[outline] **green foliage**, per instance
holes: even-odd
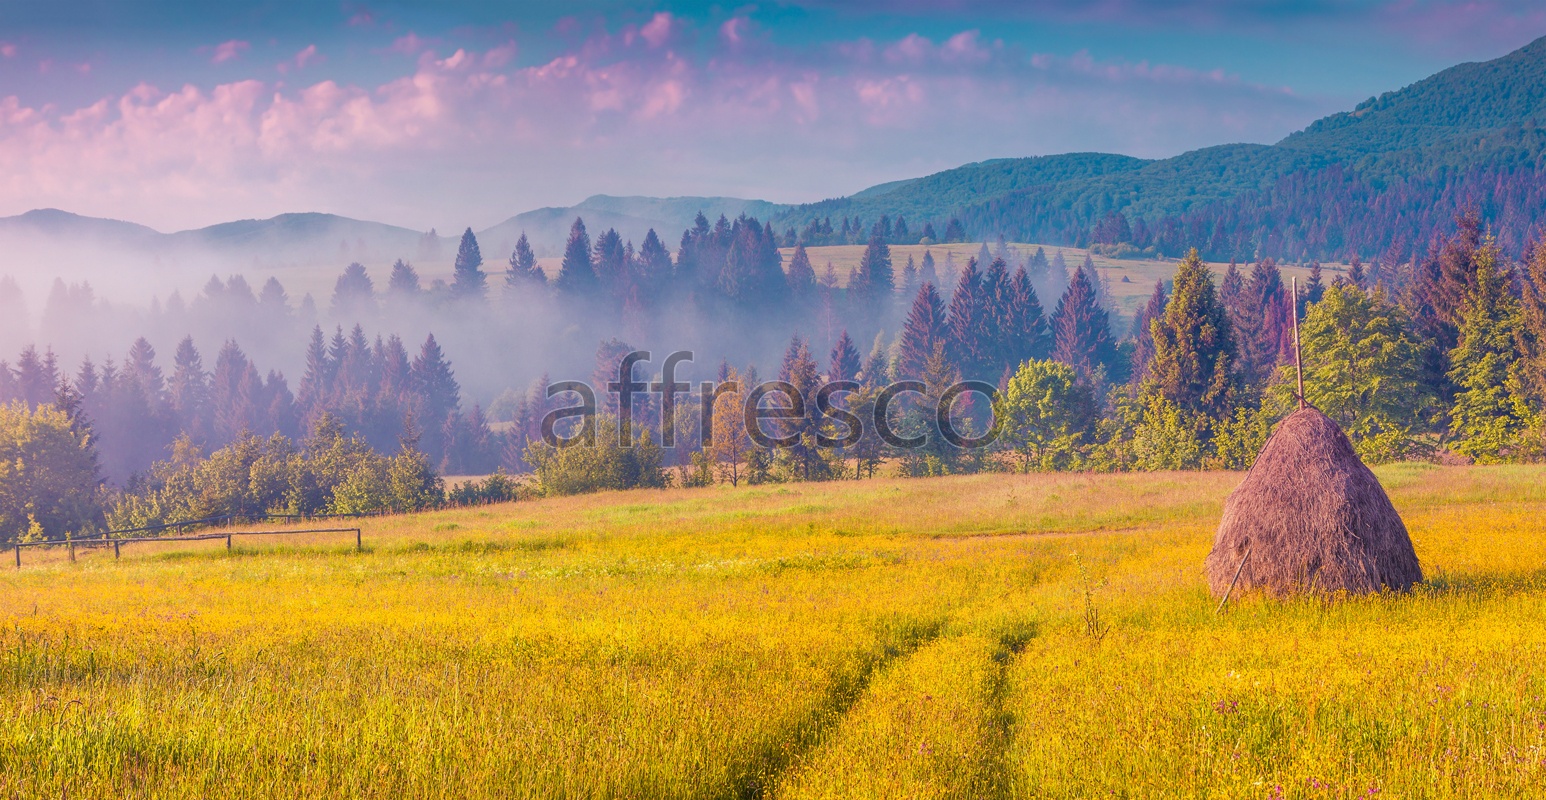
[[[1243,406],[1236,409],[1232,417],[1221,420],[1216,424],[1211,442],[1213,453],[1204,463],[1208,468],[1241,470],[1250,468],[1271,434],[1274,425],[1288,410],[1282,406],[1269,403],[1256,407]]]
[[[450,505],[459,506],[485,505],[494,503],[513,502],[518,499],[519,489],[518,483],[501,469],[481,481],[467,481],[447,492],[447,500]]]
[[[1234,373],[1235,349],[1225,307],[1217,297],[1210,273],[1195,249],[1180,263],[1174,279],[1174,289],[1162,315],[1150,322],[1154,352],[1142,390],[1144,397],[1161,399],[1187,415],[1221,419],[1231,415],[1237,389]]]
[[[996,418],[1000,428],[1000,444],[1016,451],[1022,471],[1068,469],[1078,464],[1095,416],[1095,400],[1089,388],[1079,381],[1076,371],[1068,365],[1048,360],[1032,360],[1024,363],[1012,377],[995,405]]]
[[[90,434],[67,413],[47,404],[32,410],[23,402],[0,405],[0,541],[10,542],[26,538],[60,539],[96,528],[101,517],[97,465]]]
[[[1205,446],[1202,433],[1206,428],[1196,417],[1162,396],[1152,396],[1142,405],[1138,422],[1129,445],[1131,468],[1144,471],[1163,470],[1195,470],[1203,465]]]
[[[1399,460],[1427,452],[1420,437],[1434,399],[1422,380],[1421,347],[1409,333],[1407,314],[1377,290],[1371,292],[1350,283],[1329,287],[1320,302],[1312,305],[1300,325],[1306,400],[1342,426],[1363,459],[1375,463]],[[1281,405],[1292,405],[1295,379],[1292,365],[1280,369],[1274,397]]]
[[[302,447],[279,433],[264,439],[250,434],[204,458],[186,437],[175,443],[172,459],[155,464],[150,472],[114,499],[106,517],[113,528],[133,528],[225,516],[348,514],[418,511],[440,505],[444,499],[442,486],[424,454],[410,447],[390,458],[373,451],[359,436],[346,436],[336,418],[324,414]]]
[[[539,439],[528,447],[526,459],[533,467],[539,489],[545,495],[568,495],[636,488],[660,488],[668,485],[668,476],[663,465],[661,450],[648,429],[639,429],[634,441],[623,441],[617,417],[601,414],[590,419],[576,437],[556,448]]]
[[[1475,279],[1467,295],[1461,320],[1459,345],[1450,352],[1450,378],[1458,388],[1450,415],[1454,450],[1484,464],[1517,459],[1524,434],[1535,423],[1538,412],[1524,392],[1524,363],[1518,346],[1524,321],[1519,302],[1509,287],[1509,277],[1500,263],[1498,248],[1490,241],[1477,253]]]

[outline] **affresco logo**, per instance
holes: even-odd
[[[646,382],[635,378],[635,367],[651,362],[650,350],[631,351],[619,361],[616,380],[606,384],[602,393],[585,381],[559,381],[547,386],[547,399],[562,398],[567,404],[549,411],[541,421],[541,438],[553,448],[595,443],[600,415],[599,396],[615,399],[618,443],[631,446],[636,422],[659,432],[662,447],[675,446],[677,405],[697,394],[699,439],[705,447],[713,444],[714,418],[721,396],[741,394],[744,398],[738,409],[747,435],[757,446],[767,449],[791,448],[809,434],[818,448],[851,448],[872,434],[890,447],[909,451],[926,446],[929,436],[918,432],[906,435],[898,430],[897,418],[904,411],[924,420],[950,446],[965,450],[984,448],[995,442],[999,430],[991,411],[997,388],[983,381],[958,381],[932,398],[924,381],[904,380],[868,387],[854,380],[825,381],[805,393],[787,380],[765,381],[748,388],[735,381],[702,381],[697,387],[676,378],[678,365],[694,360],[692,351],[673,351],[662,363],[660,381]],[[959,419],[959,408],[970,395],[987,398],[988,418],[981,433]],[[648,420],[639,419],[635,408],[642,397],[652,409]],[[862,404],[850,402],[864,392]]]

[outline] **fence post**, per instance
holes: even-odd
[[[19,542],[14,549],[16,569],[20,570],[22,565],[21,558],[21,546]]]
[[[362,528],[355,528],[356,536],[357,552],[362,552]]]
[[[68,551],[69,559],[72,563],[76,561],[76,551],[73,539],[68,540]]]
[[[232,549],[232,536],[229,532],[226,537],[226,544],[227,550],[229,553]]]
[[[116,538],[113,542],[114,553],[115,561],[120,559],[120,542]]]

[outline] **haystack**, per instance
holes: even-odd
[[[1422,580],[1421,569],[1406,527],[1376,478],[1358,456],[1341,428],[1315,408],[1302,407],[1282,421],[1265,445],[1245,479],[1228,497],[1213,548],[1205,563],[1212,594],[1224,596],[1239,570],[1235,592],[1260,588],[1277,595],[1299,592],[1377,592],[1383,587],[1404,591]]]

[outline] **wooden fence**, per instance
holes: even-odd
[[[67,547],[71,561],[75,560],[75,549],[83,547],[112,547],[115,559],[120,558],[122,546],[136,543],[225,540],[227,551],[232,549],[234,536],[279,536],[330,533],[354,533],[357,553],[363,549],[362,528],[331,528],[273,531],[231,531],[175,536],[119,538],[106,537],[80,540],[27,542],[14,544],[15,567],[19,570],[22,566],[21,551],[27,547]]]

